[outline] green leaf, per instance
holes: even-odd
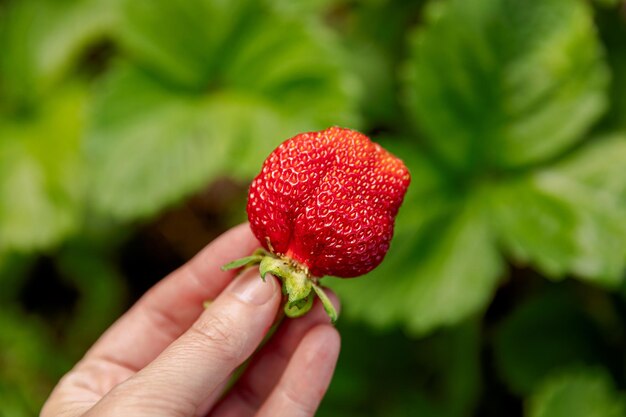
[[[237,42],[248,34],[247,24],[253,22],[253,18],[258,11],[258,7],[246,8],[253,3],[245,0],[225,2],[198,0],[175,2],[164,0],[151,1],[147,0],[123,0],[122,20],[119,33],[119,40],[133,58],[180,85],[197,88],[208,87],[209,81],[215,77],[222,53],[227,57],[229,53],[225,47],[231,39],[234,43],[230,45],[230,54],[240,46]]]
[[[623,13],[618,10],[609,10],[597,14],[599,30],[606,48],[607,60],[611,69],[611,74],[610,105],[608,114],[602,126],[610,130],[619,129],[623,131],[626,129],[626,48],[623,47],[623,41],[626,37],[626,20]],[[623,9],[623,1],[619,0],[595,0],[599,3],[605,3],[606,8],[617,6],[618,3],[622,3]]]
[[[341,22],[348,55],[346,63],[366,87],[361,95],[361,106],[368,128],[378,129],[383,125],[394,131],[405,128],[406,116],[397,90],[398,82],[398,68],[406,57],[406,38],[407,30],[414,25],[417,17],[422,11],[424,0],[399,1],[391,0],[362,0],[357,2],[347,2],[344,6],[347,10]]]
[[[437,332],[431,336],[417,340],[412,340],[399,330],[381,332],[351,324],[340,318],[337,325],[342,337],[342,355],[327,394],[316,416],[350,416],[401,417],[417,415],[427,417],[468,417],[473,415],[482,389],[480,370],[481,335],[478,323],[474,321]],[[382,360],[371,360],[375,357]]]
[[[605,358],[607,349],[601,342],[602,336],[597,326],[583,309],[581,301],[570,291],[560,288],[546,291],[527,301],[516,309],[497,326],[494,342],[494,352],[497,369],[502,378],[514,392],[523,395],[529,394],[537,385],[543,379],[554,371],[574,365],[587,364],[602,364]]]
[[[525,0],[450,0],[433,2],[427,12],[427,27],[416,32],[406,73],[410,108],[419,125],[426,134],[429,145],[451,164],[465,170],[505,169],[544,161],[560,153],[576,142],[605,109],[607,102],[605,90],[608,82],[608,73],[598,41],[589,7],[584,1],[564,0],[529,1]]]
[[[74,360],[79,359],[84,353],[84,348],[94,343],[106,328],[112,324],[128,305],[126,282],[121,275],[110,262],[108,253],[87,240],[81,239],[73,239],[64,245],[62,249],[57,255],[56,264],[64,279],[71,286],[76,289],[78,296],[71,315],[64,323],[63,351]]]
[[[482,388],[481,373],[481,330],[478,321],[470,320],[448,330],[436,334],[430,339],[425,340],[423,345],[417,347],[421,361],[425,362],[435,375],[425,376],[432,378],[436,381],[434,385],[435,395],[425,392],[425,402],[430,403],[438,409],[432,416],[467,416],[474,415],[473,410],[477,405]]]
[[[3,46],[3,52],[0,58],[0,71],[2,82],[2,95],[6,95],[12,101],[33,104],[44,93],[49,93],[53,86],[64,77],[88,47],[103,39],[110,30],[115,20],[117,0],[68,0],[64,1],[42,0],[22,0],[10,3],[5,17],[6,25],[0,32],[0,42]]]
[[[626,163],[626,138],[618,136],[599,140],[552,167],[518,179],[505,182],[491,195],[492,219],[506,248],[517,262],[534,264],[548,276],[556,278],[572,273],[582,279],[609,287],[616,287],[622,280],[626,257],[626,226],[623,221],[626,216],[626,180],[620,170]]]
[[[121,65],[111,71],[94,106],[93,123],[87,138],[87,147],[92,168],[91,199],[98,210],[125,219],[148,216],[198,190],[217,176],[225,174],[247,179],[258,173],[263,160],[280,142],[302,131],[315,130],[338,124],[350,126],[357,122],[353,110],[353,99],[345,84],[345,78],[326,45],[327,35],[304,24],[267,13],[257,16],[243,29],[231,22],[249,18],[250,10],[240,10],[236,7],[228,8],[228,19],[208,13],[212,8],[223,9],[224,4],[213,1],[194,0],[187,2],[167,2],[160,7],[149,4],[151,11],[145,15],[131,14],[138,20],[133,32],[138,40],[131,42],[139,61],[149,66],[150,72],[135,66]],[[176,37],[162,30],[171,20],[186,27],[179,36],[192,36],[201,46],[175,47],[163,38]],[[131,9],[143,7],[143,0],[126,4]]]
[[[235,87],[247,91],[278,95],[275,99],[285,99],[295,92],[306,90],[310,93],[334,83],[334,89],[345,88],[344,80],[337,79],[337,52],[333,46],[338,41],[319,26],[303,18],[297,19],[277,13],[260,0],[239,0],[226,2],[215,0],[191,0],[183,2],[173,2],[166,0],[123,0],[123,19],[120,29],[120,41],[133,59],[176,85],[197,91],[203,91]],[[314,103],[324,95],[319,92],[312,97]],[[304,103],[296,102],[299,106],[304,107]]]
[[[256,113],[254,103],[238,103],[234,97],[225,97],[221,107],[219,100],[180,96],[164,88],[154,80],[133,69],[122,68],[111,73],[96,100],[92,120],[86,140],[87,159],[91,167],[89,189],[90,200],[99,211],[121,217],[150,215],[184,195],[201,187],[205,182],[224,168],[224,164],[230,161],[228,154],[231,149],[228,139],[219,136],[219,132],[234,127],[229,123],[238,109],[248,111],[248,116],[253,118]],[[269,118],[263,118],[259,113],[259,119],[268,125],[274,121]]]
[[[80,220],[79,215],[82,186],[80,146],[80,138],[82,131],[86,93],[81,86],[71,86],[57,92],[55,98],[41,104],[41,110],[34,114],[18,120],[0,120],[0,202],[0,248],[8,249],[28,250],[47,247],[54,244],[74,230]]]
[[[560,277],[567,273],[571,265],[577,257],[578,253],[575,234],[577,225],[576,208],[561,199],[559,195],[553,195],[542,190],[533,178],[526,178],[516,181],[510,181],[497,188],[492,196],[492,220],[506,249],[517,262],[523,264],[531,263],[535,265],[550,277]]]
[[[28,271],[32,266],[33,258],[31,255],[17,254],[10,252],[0,252],[0,286],[2,290],[0,294],[0,304],[7,304],[18,298],[21,290],[23,290],[23,281]]]
[[[576,182],[587,188],[596,192],[601,200],[599,203],[613,205],[615,200],[620,205],[626,205],[626,178],[623,174],[623,168],[626,163],[626,134],[622,133],[596,138],[593,143],[564,159],[551,170]]]
[[[338,292],[344,302],[346,315],[359,317],[376,326],[386,326],[402,322],[412,334],[424,334],[440,326],[456,324],[463,319],[484,309],[492,295],[501,273],[502,267],[487,220],[483,215],[479,197],[460,202],[441,201],[439,196],[432,194],[430,199],[425,199],[419,186],[420,177],[415,170],[413,180],[416,186],[407,196],[405,205],[397,219],[394,239],[387,257],[381,265],[368,275],[354,280],[334,280],[326,283]]]
[[[5,366],[0,367],[0,402],[3,406],[2,412],[9,412],[8,416],[36,416],[54,385],[63,372],[71,366],[63,352],[58,350],[54,343],[54,338],[49,329],[41,322],[32,316],[23,313],[11,305],[3,304],[0,310],[0,360]]]
[[[293,15],[312,14],[322,15],[323,12],[327,12],[334,7],[340,6],[343,1],[331,0],[300,0],[296,2],[288,0],[272,0],[267,3],[272,7],[279,12]]]
[[[614,8],[618,6],[621,2],[621,0],[595,0],[593,1],[599,5],[599,6],[607,8]]]
[[[568,371],[548,378],[539,386],[529,402],[526,415],[530,417],[620,417],[626,415],[626,403],[623,394],[616,392],[612,379],[605,370],[597,368]]]

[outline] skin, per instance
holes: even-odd
[[[243,224],[230,230],[218,238],[187,263],[150,289],[135,305],[107,330],[71,371],[62,378],[43,407],[40,417],[79,417],[131,416],[172,417],[203,416],[226,417],[304,417],[313,416],[330,382],[339,352],[341,338],[318,303],[307,316],[284,321],[266,345],[257,349],[275,320],[280,309],[281,293],[279,280],[269,275],[265,284],[260,279],[256,268],[246,271],[236,278],[236,272],[220,270],[220,266],[234,259],[249,255],[259,244],[250,231],[249,225]],[[249,358],[249,366],[231,389],[225,392],[224,388],[234,370]],[[214,301],[205,309],[201,304],[208,299]],[[330,294],[337,309],[337,298]]]

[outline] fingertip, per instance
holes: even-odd
[[[331,381],[339,354],[340,338],[338,331],[329,324],[319,324],[308,331],[297,348],[279,382],[256,415],[262,417],[281,415],[288,415],[296,417],[309,417],[314,415]]]
[[[269,274],[264,278],[261,277],[257,268],[250,268],[234,279],[227,288],[225,292],[233,296],[238,300],[245,303],[258,305],[262,305],[280,296],[280,287],[275,277]]]
[[[233,227],[226,231],[210,242],[189,262],[193,268],[204,270],[207,265],[213,267],[213,259],[219,259],[221,263],[220,268],[227,263],[234,260],[248,255],[256,248],[261,246],[254,236],[247,222]]]
[[[208,244],[187,263],[164,281],[180,280],[180,276],[186,277],[193,289],[193,295],[197,295],[204,299],[217,297],[236,275],[237,271],[231,269],[225,270],[225,266],[234,260],[248,256],[260,245],[252,233],[248,223],[243,223],[228,230]]]
[[[218,239],[222,236],[228,235],[231,234],[235,235],[244,234],[242,235],[248,234],[251,236],[253,236],[250,226],[250,223],[246,221],[236,225],[232,227],[223,233],[218,237]]]
[[[314,351],[318,356],[320,355],[326,359],[335,361],[338,357],[341,344],[341,338],[340,334],[336,328],[329,324],[320,324],[309,330],[309,331],[302,340],[301,344],[308,347],[308,349]]]

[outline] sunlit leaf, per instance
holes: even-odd
[[[577,222],[575,208],[560,199],[558,195],[551,195],[538,188],[535,183],[529,180],[510,182],[503,185],[493,197],[493,220],[507,249],[515,260],[521,263],[527,263],[531,262],[550,275],[557,277],[567,272],[570,265],[577,256],[577,248],[574,236],[576,231]]]
[[[271,0],[267,3],[279,12],[284,13],[297,15],[306,14],[321,14],[330,10],[334,7],[341,7],[343,0],[301,0],[297,1],[283,0]]]
[[[25,102],[32,105],[42,93],[48,92],[55,83],[59,81],[86,49],[106,36],[115,20],[117,0],[69,0],[65,1],[43,0],[21,0],[11,3],[4,17],[6,24],[0,31],[0,42],[3,46],[3,52],[0,56],[0,78],[2,82],[2,94],[14,101]]]
[[[592,368],[575,370],[552,376],[539,385],[530,400],[526,415],[530,417],[620,417],[626,415],[626,401],[623,394],[617,392],[609,374],[603,369]]]
[[[41,109],[33,114],[17,120],[0,120],[0,247],[27,250],[46,247],[57,242],[73,230],[79,222],[79,206],[82,190],[80,147],[81,132],[84,121],[85,90],[78,86],[73,86],[57,92],[56,97],[42,104]]]
[[[217,78],[218,69],[226,59],[241,46],[242,34],[244,40],[249,30],[246,25],[253,23],[259,10],[255,2],[243,0],[224,2],[205,0],[197,0],[178,2],[163,0],[152,1],[140,0],[125,0],[123,4],[122,20],[118,39],[136,60],[181,85],[196,88],[209,87],[210,80],[215,79],[216,84],[220,82]]]
[[[626,216],[626,179],[619,171],[626,163],[626,138],[617,137],[600,140],[552,167],[515,181],[504,182],[492,197],[493,221],[507,249],[517,261],[536,265],[549,276],[560,277],[567,273],[572,273],[583,279],[614,287],[622,281],[626,256],[626,228],[623,220]]]
[[[427,27],[418,29],[413,43],[411,60],[407,71],[410,106],[421,130],[425,131],[429,145],[452,164],[467,170],[503,169],[547,160],[575,143],[605,109],[607,103],[605,91],[608,81],[608,73],[602,59],[602,51],[596,38],[592,17],[587,2],[575,0],[546,0],[538,1],[516,0],[451,0],[433,2],[427,14]]]
[[[397,219],[395,237],[385,261],[380,266],[367,276],[352,280],[335,280],[329,281],[345,301],[346,314],[360,317],[377,326],[386,326],[402,322],[412,333],[421,334],[440,326],[454,324],[465,318],[482,310],[491,298],[501,272],[501,264],[487,220],[483,215],[479,198],[457,202],[441,200],[435,193],[428,198],[428,193],[419,186],[421,175],[416,169],[412,174],[416,186],[407,196],[405,205]]]
[[[95,106],[94,124],[90,130],[86,146],[89,164],[92,168],[89,186],[91,201],[102,211],[117,215],[128,217],[139,214],[151,214],[190,191],[201,187],[205,180],[221,170],[230,146],[225,140],[215,138],[215,123],[222,122],[210,112],[215,106],[214,102],[193,97],[188,100],[169,91],[150,78],[134,70],[122,69],[110,75]]]
[[[126,3],[126,31],[122,40],[140,66],[119,65],[102,85],[93,113],[93,124],[87,137],[87,148],[93,172],[90,188],[94,207],[121,219],[147,216],[201,188],[218,175],[225,174],[248,179],[258,171],[264,158],[282,141],[302,131],[321,129],[333,125],[355,126],[357,119],[354,114],[349,82],[333,57],[326,32],[266,11],[256,1],[251,9],[244,7],[248,2],[227,5],[213,0],[195,0],[187,2],[159,2],[158,8],[152,2],[134,1]],[[180,26],[180,31],[162,31],[171,24]]]
[[[214,0],[194,0],[183,2],[174,2],[163,0],[123,0],[123,19],[120,29],[120,42],[127,49],[133,60],[177,85],[194,90],[207,91],[235,88],[251,92],[271,95],[276,99],[284,99],[304,91],[314,93],[318,89],[331,87],[331,98],[335,99],[340,89],[349,87],[340,84],[345,82],[337,72],[338,64],[334,44],[336,40],[326,31],[312,21],[302,18],[297,20],[274,12],[261,0],[241,0],[225,2]],[[323,97],[319,92],[310,98],[314,103]]]

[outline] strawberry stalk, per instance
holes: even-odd
[[[262,249],[258,249],[253,255],[236,260],[224,265],[221,269],[225,271],[239,268],[259,265],[260,276],[264,280],[267,273],[271,273],[282,281],[282,289],[286,299],[284,307],[285,314],[292,318],[299,317],[305,314],[311,309],[315,294],[319,297],[325,310],[334,324],[338,316],[333,305],[321,286],[317,284],[318,278],[311,276],[307,268],[288,258],[275,255]]]

